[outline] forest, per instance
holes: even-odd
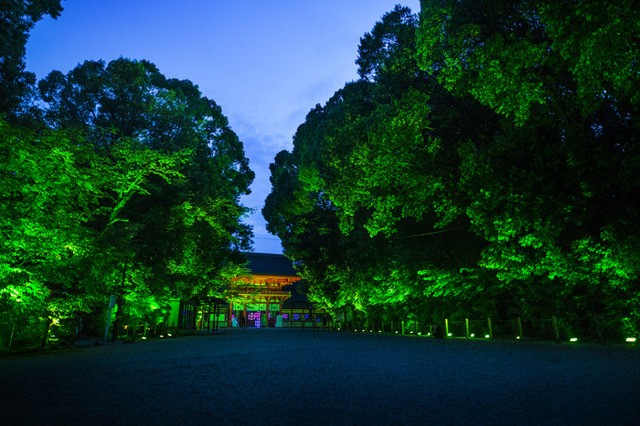
[[[157,324],[167,317],[170,299],[212,295],[245,264],[241,252],[251,250],[252,230],[241,220],[249,210],[238,201],[254,178],[241,142],[231,128],[219,105],[203,96],[194,83],[165,77],[154,64],[144,60],[85,61],[66,74],[54,71],[37,83],[33,74],[25,70],[25,47],[30,29],[45,15],[57,18],[62,11],[61,0],[8,1],[0,15],[0,202],[0,346],[5,348],[64,343],[81,332],[99,336],[103,333],[111,294],[116,297],[119,324]]]
[[[269,231],[281,238],[286,255],[294,261],[309,286],[309,299],[334,313],[349,312],[362,322],[405,321],[441,324],[443,318],[520,318],[531,322],[556,317],[578,326],[595,341],[619,341],[640,331],[640,151],[638,146],[640,103],[640,37],[639,4],[633,1],[582,1],[422,0],[419,15],[400,5],[383,16],[361,39],[356,60],[360,79],[347,83],[323,104],[312,109],[293,137],[293,150],[279,152],[270,166],[272,189],[263,209]]]
[[[358,79],[345,84],[324,105],[316,104],[294,134],[292,150],[277,153],[270,167],[272,188],[262,211],[270,232],[280,238],[285,252],[308,284],[307,297],[337,318],[346,311],[358,322],[442,323],[443,319],[520,319],[533,323],[557,317],[602,343],[640,335],[640,150],[638,146],[640,103],[640,4],[631,0],[513,0],[422,0],[419,14],[399,5],[384,15],[361,39],[357,51]],[[115,294],[121,323],[157,324],[167,317],[169,299],[212,296],[243,268],[242,252],[251,250],[252,229],[242,221],[248,210],[240,201],[254,178],[242,144],[215,101],[204,96],[193,82],[166,77],[147,60],[84,61],[66,74],[55,70],[39,82],[25,67],[25,48],[29,33],[43,16],[57,17],[63,12],[60,0],[23,0],[6,3],[0,18],[0,347],[27,347],[72,339],[80,330],[100,336],[110,296]]]

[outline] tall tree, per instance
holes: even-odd
[[[633,17],[638,11],[635,2],[553,2],[549,1],[513,2],[487,0],[478,2],[464,1],[423,2],[422,20],[419,31],[419,57],[422,68],[437,77],[452,93],[472,96],[503,116],[501,134],[489,145],[468,147],[465,154],[466,188],[473,201],[468,213],[478,233],[491,243],[483,256],[483,266],[497,270],[502,279],[535,282],[528,290],[538,288],[576,300],[584,314],[621,318],[628,314],[630,305],[624,310],[619,309],[621,296],[635,304],[638,273],[624,257],[633,252],[637,240],[638,204],[634,195],[638,187],[638,123],[637,73],[633,71],[638,56],[640,28]],[[570,309],[567,299],[560,309]]]
[[[2,169],[0,176],[0,231],[2,238],[0,249],[0,296],[5,299],[8,316],[13,322],[6,325],[23,338],[29,334],[38,340],[43,337],[43,323],[49,325],[49,314],[55,310],[58,318],[68,319],[74,312],[88,309],[86,282],[82,278],[83,262],[90,251],[95,235],[87,225],[95,218],[103,193],[102,180],[110,174],[100,163],[82,135],[58,131],[35,131],[14,128],[5,122],[0,122],[0,154]]]
[[[264,211],[271,229],[282,237],[288,254],[300,263],[311,282],[311,293],[328,304],[351,304],[366,312],[376,306],[411,304],[437,311],[461,309],[535,316],[558,314],[593,317],[601,335],[604,322],[619,330],[621,317],[629,327],[638,327],[637,257],[638,177],[636,74],[638,27],[633,18],[636,6],[630,2],[612,3],[602,10],[595,2],[559,2],[453,1],[424,1],[419,28],[409,10],[398,6],[362,38],[359,50],[360,81],[347,84],[324,105],[314,108],[295,134],[293,153],[280,153],[272,169],[273,189]],[[316,231],[329,228],[334,240],[327,242]],[[340,253],[332,260],[326,253]]]
[[[61,0],[3,0],[0,5],[0,114],[8,114],[10,118],[15,118],[26,106],[22,104],[25,97],[35,83],[35,76],[31,73],[25,71],[25,61],[26,45],[30,31],[41,18],[46,15],[57,18],[62,10]]]
[[[216,103],[204,97],[192,82],[165,78],[149,61],[135,61],[121,58],[110,63],[87,61],[68,73],[53,72],[39,84],[43,99],[48,105],[46,117],[51,126],[60,129],[74,129],[85,134],[100,159],[108,164],[112,174],[104,184],[105,196],[101,199],[99,214],[90,224],[97,233],[95,280],[102,283],[102,292],[123,295],[121,299],[142,300],[136,294],[147,294],[158,298],[187,297],[205,291],[228,261],[239,261],[238,251],[249,249],[251,230],[240,221],[248,210],[239,203],[240,196],[247,193],[253,177],[241,143]]]
[[[476,271],[483,242],[469,231],[469,223],[464,215],[466,204],[459,187],[461,161],[457,152],[461,139],[481,139],[495,134],[497,127],[496,115],[468,97],[460,100],[449,95],[437,81],[418,68],[415,57],[417,19],[409,9],[398,6],[361,39],[358,61],[361,80],[345,85],[325,105],[314,108],[294,136],[294,153],[279,153],[272,167],[273,190],[263,211],[272,230],[278,233],[288,254],[301,262],[303,274],[311,283],[310,294],[332,308],[349,304],[366,313],[381,306],[401,307],[410,302],[418,311],[430,297],[462,298],[478,296],[470,289],[482,279],[491,281],[491,274]],[[305,250],[297,244],[307,234]],[[329,240],[318,234],[320,229],[330,236]],[[301,212],[315,212],[308,217]]]
[[[166,207],[183,205],[183,211],[188,210],[187,204],[203,207],[233,210],[241,195],[249,192],[248,186],[253,178],[241,143],[231,129],[219,106],[202,96],[197,87],[187,81],[167,79],[150,62],[119,59],[106,65],[102,62],[85,62],[65,76],[57,71],[39,83],[43,98],[49,105],[47,116],[53,126],[86,128],[91,141],[107,156],[126,139],[133,140],[140,147],[154,152],[181,155],[179,171],[184,177],[178,184],[162,188],[163,179],[151,183],[162,195],[157,202]],[[230,234],[237,233],[238,244],[246,244],[246,230],[238,221],[244,210],[239,206],[234,214],[237,221]]]

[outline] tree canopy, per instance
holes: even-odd
[[[0,66],[0,114],[4,114],[14,119],[31,106],[30,102],[35,79],[33,73],[25,71],[25,61],[26,45],[30,31],[41,18],[46,15],[57,18],[62,11],[61,0],[5,0],[0,7]]]
[[[24,71],[24,44],[30,28],[44,13],[56,17],[61,10],[59,2],[10,2],[2,16],[15,28],[3,27],[2,31],[17,31],[24,38],[11,41],[4,37],[0,75],[5,120],[0,120],[0,151],[2,170],[0,177],[0,231],[4,239],[0,251],[0,307],[5,314],[0,320],[0,340],[29,345],[53,336],[69,336],[83,318],[85,328],[99,327],[110,294],[118,295],[118,317],[136,326],[138,321],[152,322],[166,316],[168,299],[215,295],[235,265],[244,263],[240,252],[250,249],[252,231],[241,219],[250,211],[240,203],[240,196],[248,193],[253,177],[242,145],[217,104],[204,96],[191,81],[166,78],[150,61],[121,58],[111,61],[86,61],[66,74],[54,70],[36,86]],[[9,75],[22,75],[25,85]]]
[[[638,33],[635,2],[560,2],[452,1],[423,1],[419,18],[399,5],[362,37],[357,58],[360,80],[346,84],[323,106],[314,107],[296,133],[292,153],[280,152],[272,166],[272,192],[263,211],[272,232],[281,237],[287,254],[302,265],[302,275],[311,282],[311,296],[328,307],[353,306],[367,315],[383,310],[390,316],[410,310],[435,315],[483,314],[529,316],[565,315],[591,318],[611,333],[638,330],[638,271],[636,266],[638,215],[637,83]],[[327,241],[318,231],[333,236]]]
[[[423,0],[420,15],[398,5],[361,37],[356,62],[360,79],[345,84],[325,104],[313,107],[295,133],[292,150],[279,152],[270,168],[272,189],[263,209],[269,231],[281,238],[286,252],[309,283],[309,298],[332,311],[350,310],[371,319],[422,321],[473,316],[543,318],[558,316],[586,319],[602,339],[640,332],[640,258],[639,152],[640,75],[637,68],[640,40],[639,7],[634,1],[585,1]],[[254,178],[242,145],[219,106],[190,81],[167,78],[150,61],[121,58],[111,61],[87,61],[65,74],[55,70],[36,85],[34,76],[25,71],[24,50],[30,28],[46,14],[55,18],[62,12],[61,1],[5,1],[0,18],[0,233],[0,312],[0,340],[32,344],[53,334],[69,335],[82,318],[101,318],[109,294],[118,295],[119,316],[154,322],[165,314],[169,297],[212,296],[242,261],[239,253],[250,248],[251,229],[241,221],[248,211],[239,201]]]

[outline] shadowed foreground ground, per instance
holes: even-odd
[[[330,332],[324,332],[316,339],[308,328],[298,339],[299,329],[250,329],[224,331],[219,334],[106,346],[0,359],[0,423],[5,424],[250,424],[488,424],[640,424],[640,351],[636,348],[545,343],[464,341]]]

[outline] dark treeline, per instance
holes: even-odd
[[[360,79],[347,84],[322,106],[316,106],[295,133],[293,152],[281,151],[271,166],[272,191],[263,210],[270,231],[281,238],[287,255],[297,263],[313,300],[335,312],[352,309],[368,319],[436,321],[455,317],[536,318],[562,317],[587,319],[599,339],[638,333],[640,325],[640,196],[640,153],[638,143],[640,92],[638,3],[633,1],[579,1],[423,0],[420,16],[399,5],[361,38],[357,61]]]
[[[253,179],[243,147],[218,106],[189,81],[166,78],[152,63],[121,58],[110,62],[87,61],[66,74],[55,71],[36,84],[34,75],[25,71],[24,56],[28,32],[43,15],[57,16],[63,11],[58,0],[4,2],[0,20],[0,235],[0,346],[31,345],[73,336],[78,330],[99,335],[103,332],[109,295],[117,295],[119,320],[125,324],[156,323],[167,316],[169,299],[211,295],[242,265],[241,251],[250,249],[251,229],[240,220],[248,211],[238,201]]]

